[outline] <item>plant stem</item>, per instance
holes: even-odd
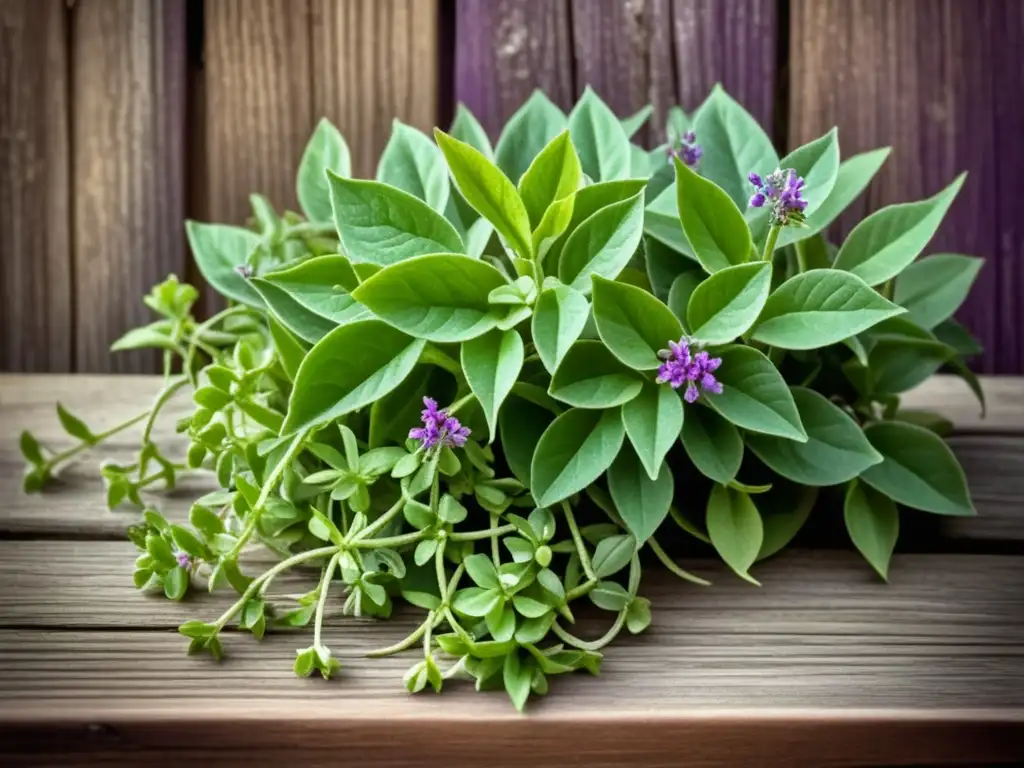
[[[374,650],[365,654],[366,657],[373,658],[380,658],[404,651],[416,644],[426,632],[428,623],[435,621],[439,618],[434,616],[432,611],[423,623],[411,634],[402,640],[390,646]]]
[[[516,529],[514,525],[508,524],[496,528],[467,532],[459,532],[450,534],[448,538],[453,541],[475,541],[493,537],[498,537],[506,534],[515,532]]]
[[[498,528],[497,523],[500,517],[492,511],[489,515],[489,528],[492,532],[491,538],[491,555],[493,564],[496,569],[500,567],[499,534],[493,532]]]
[[[425,538],[429,532],[425,531],[415,531],[409,533],[396,536],[377,539],[363,540],[357,540],[350,543],[351,548],[358,549],[396,548],[416,543]]]
[[[444,410],[450,416],[452,416],[465,405],[472,400],[476,396],[472,393],[470,393],[461,398]]]
[[[598,581],[593,569],[590,558],[572,512],[571,507],[567,501],[563,501],[561,504],[574,541],[583,571],[589,580]]]
[[[438,544],[435,550],[435,570],[442,604],[446,605],[448,601],[449,592],[444,564],[444,553],[447,543],[447,539],[442,539]]]
[[[567,592],[566,595],[565,602],[567,603],[584,596],[590,592],[599,582],[595,578],[577,586]]]
[[[92,443],[82,442],[71,448],[55,454],[48,459],[43,466],[47,473],[59,464],[92,447],[96,446],[106,439],[146,419],[151,412],[148,410],[103,432],[95,435],[96,440]]]
[[[328,592],[330,580],[336,567],[341,555],[340,549],[333,556],[326,567],[320,583],[320,591],[315,615],[314,636],[313,646],[318,647],[322,646],[320,642],[324,609]]]
[[[557,637],[567,644],[585,651],[597,651],[611,643],[620,632],[626,621],[627,610],[621,610],[612,626],[600,639],[592,641],[585,641],[576,637],[560,626],[557,621],[551,624],[552,630]]]
[[[354,541],[359,541],[370,538],[376,533],[388,525],[401,511],[405,502],[405,498],[401,499],[372,524],[363,529],[356,534]]]
[[[781,230],[781,225],[775,225],[770,228],[765,245],[764,251],[762,257],[762,261],[767,262],[771,262],[779,235]]]
[[[653,535],[647,542],[648,545],[659,559],[672,573],[689,582],[703,586],[710,586],[711,583],[699,577],[692,574],[678,566],[668,555],[655,539]]]
[[[169,379],[165,385],[158,394],[154,403],[148,414],[147,422],[144,428],[142,439],[143,444],[149,443],[151,434],[153,428],[157,417],[160,411],[172,396],[188,382],[188,378],[184,376],[172,379]]]
[[[457,377],[461,377],[462,373],[461,364],[432,344],[429,343],[425,346],[419,362],[437,365],[451,373]]]
[[[431,632],[435,616],[434,611],[430,611],[425,622],[422,625],[425,629],[424,633],[423,646],[425,658],[430,656]]]

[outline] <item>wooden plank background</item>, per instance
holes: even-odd
[[[886,203],[930,196],[963,169],[971,176],[930,250],[971,253],[989,260],[960,316],[987,346],[975,367],[986,373],[1024,373],[1024,184],[1024,155],[1018,147],[1024,111],[1014,93],[1024,73],[1024,3],[1015,0],[354,0],[0,0],[0,364],[0,371],[151,371],[155,356],[139,353],[108,355],[109,342],[148,316],[140,296],[171,271],[194,280],[181,225],[184,217],[240,223],[249,215],[248,193],[261,191],[280,209],[295,207],[294,174],[305,141],[320,116],[330,117],[348,137],[357,174],[371,176],[394,117],[423,129],[447,125],[458,101],[472,109],[492,136],[535,87],[567,108],[589,83],[623,116],[651,102],[655,117],[638,139],[652,145],[663,139],[668,107],[696,108],[713,84],[719,81],[767,127],[783,151],[838,126],[844,155],[887,144],[896,150],[870,189],[836,228],[839,235],[864,213]]]

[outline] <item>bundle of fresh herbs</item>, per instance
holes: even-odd
[[[887,207],[865,218],[837,248],[821,233],[864,190],[889,153],[883,149],[840,161],[836,130],[780,158],[763,130],[719,87],[692,117],[672,109],[668,144],[649,152],[629,141],[651,110],[622,121],[589,89],[568,116],[538,92],[511,118],[494,150],[474,116],[461,107],[449,132],[422,133],[397,121],[374,180],[352,180],[346,142],[330,122],[321,121],[303,156],[296,187],[303,214],[278,214],[266,199],[254,195],[251,227],[188,222],[188,241],[205,280],[228,300],[228,308],[200,323],[191,313],[197,290],[170,277],[144,300],[160,319],[121,338],[113,349],[156,347],[164,351],[165,385],[150,411],[98,434],[59,406],[58,417],[77,445],[54,454],[23,433],[27,491],[41,490],[58,466],[131,424],[146,422],[137,463],[102,466],[110,505],[145,505],[143,490],[171,485],[185,468],[213,471],[221,489],[195,501],[188,525],[171,524],[153,507],[129,533],[139,549],[134,584],[178,600],[197,582],[237,591],[238,599],[221,616],[180,626],[193,651],[222,656],[221,631],[233,622],[260,638],[270,626],[313,627],[312,643],[297,652],[295,673],[331,676],[339,666],[320,633],[327,601],[342,603],[345,615],[388,617],[399,598],[425,611],[413,634],[378,654],[421,648],[404,681],[411,692],[469,676],[481,688],[505,688],[518,709],[555,674],[599,669],[603,650],[623,629],[638,634],[651,622],[651,604],[640,595],[642,550],[689,582],[705,583],[677,565],[656,538],[668,524],[712,545],[737,575],[755,584],[752,565],[784,548],[811,514],[821,487],[845,492],[845,520],[852,542],[884,579],[898,534],[898,504],[941,515],[974,514],[963,472],[941,437],[950,425],[935,415],[900,410],[900,395],[945,366],[982,392],[963,359],[979,350],[969,333],[951,318],[980,268],[980,260],[948,253],[919,259],[963,182],[962,176],[929,200]],[[191,441],[184,462],[165,456],[151,439],[154,421],[171,396],[191,387],[195,410],[177,426]],[[320,577],[292,607],[272,604],[267,591],[276,577],[297,564],[320,566]],[[583,599],[613,614],[610,628],[597,640],[573,635],[574,610]],[[262,574],[247,573],[242,554],[261,545],[280,559]]]

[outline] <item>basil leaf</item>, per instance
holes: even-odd
[[[686,409],[687,414],[682,425],[681,438],[686,453],[695,466],[702,474],[720,484],[725,485],[734,480],[742,462],[744,446],[739,432],[735,426],[713,410],[699,405],[695,405]]]
[[[456,107],[455,116],[448,133],[455,138],[475,148],[489,160],[494,161],[494,152],[485,131],[475,116],[461,101]]]
[[[489,263],[454,254],[432,254],[402,261],[382,269],[359,286],[353,294],[354,298],[369,308],[375,315],[412,336],[438,342],[460,342],[480,336],[496,326],[503,314],[488,303],[488,294],[494,289],[507,284],[505,277]]]
[[[712,544],[728,565],[742,578],[756,585],[761,586],[748,572],[751,565],[755,562],[763,541],[763,524],[757,508],[747,494],[722,485],[716,485],[712,490],[708,501],[706,518],[707,530]]]
[[[639,395],[622,406],[622,415],[624,428],[634,449],[650,478],[655,479],[668,452],[677,439],[683,426],[684,412],[682,401],[677,393],[668,386],[645,382]]]
[[[554,419],[554,415],[548,410],[512,393],[506,400],[506,407],[498,411],[499,428],[502,436],[501,449],[510,470],[520,482],[529,487],[531,483],[531,463],[539,440]]]
[[[281,435],[290,435],[327,422],[372,403],[397,387],[409,375],[425,346],[425,342],[410,337],[376,319],[365,319],[337,328],[322,339],[307,354],[298,370]]]
[[[628,565],[637,547],[637,542],[633,535],[620,534],[607,537],[598,542],[592,560],[593,569],[596,576],[600,579],[604,579],[620,571]]]
[[[800,350],[824,347],[856,335],[884,320],[906,312],[880,295],[855,275],[835,269],[814,269],[791,278],[781,285],[768,297],[752,334],[753,339],[779,348]]]
[[[548,253],[559,240],[571,223],[576,201],[576,195],[574,193],[552,203],[543,214],[532,235],[532,242],[536,260],[541,263]]]
[[[865,435],[874,447],[884,457],[883,462],[864,471],[860,477],[864,482],[901,504],[937,514],[960,516],[974,516],[976,512],[972,504],[963,470],[953,453],[943,440],[927,429],[906,423],[896,422],[881,422],[865,426]]]
[[[482,407],[488,426],[491,443],[495,440],[498,413],[501,406],[519,375],[524,359],[524,347],[522,339],[516,330],[501,331],[496,329],[463,344],[461,351],[461,365],[470,388]]]
[[[532,322],[532,336],[538,354],[547,371],[553,373],[569,349],[581,334],[589,316],[590,305],[584,296],[570,287],[563,285],[555,285],[542,291],[535,306]]]
[[[351,177],[351,158],[348,146],[339,130],[327,118],[321,118],[303,153],[299,166],[296,183],[297,196],[301,209],[310,221],[324,223],[332,221],[332,208],[328,182],[324,171],[329,170],[342,177]]]
[[[593,181],[605,181],[628,178],[630,172],[630,157],[629,140],[620,122],[611,110],[590,87],[586,86],[583,94],[570,114],[568,121],[573,144],[578,151],[583,172]]]
[[[679,159],[675,158],[677,200],[679,220],[687,240],[701,266],[709,273],[749,261],[753,247],[750,230],[739,208],[720,187],[686,167]]]
[[[844,517],[847,530],[853,543],[883,580],[888,581],[888,570],[891,557],[894,550],[899,531],[899,518],[897,506],[890,498],[868,486],[853,481],[846,492],[844,503]]]
[[[581,178],[581,166],[567,130],[557,136],[538,154],[519,181],[518,189],[532,226],[537,228],[549,207],[555,202],[573,194],[578,188]]]
[[[860,222],[850,233],[840,249],[834,267],[852,272],[873,287],[896,276],[916,258],[931,239],[963,184],[966,174],[961,174],[949,186],[933,197],[920,202],[892,205],[877,211]]]
[[[881,462],[883,458],[870,444],[859,425],[841,409],[819,393],[802,387],[792,387],[791,391],[808,438],[806,442],[800,443],[780,438],[754,434],[747,435],[746,443],[769,468],[783,477],[805,485],[816,486],[834,485],[851,480],[868,468]]]
[[[608,471],[609,491],[623,521],[638,542],[642,543],[652,536],[667,516],[673,499],[674,487],[673,477],[668,465],[662,462],[654,479],[650,477],[636,453],[630,445],[625,445]]]
[[[720,344],[730,342],[746,332],[754,323],[764,306],[770,291],[772,268],[770,263],[759,262],[728,267],[715,273],[696,286],[689,298],[686,313],[688,326],[694,339],[705,344]]]
[[[567,116],[538,88],[509,119],[502,131],[495,150],[495,163],[516,184],[536,156],[552,139],[568,127]]]
[[[432,141],[418,129],[403,123],[396,118],[393,122],[391,135],[380,157],[377,172],[377,181],[402,189],[425,202],[437,212],[443,213],[448,202],[450,187],[448,174],[443,157]]]
[[[600,182],[583,187],[576,192],[570,219],[562,234],[550,246],[546,253],[547,266],[545,271],[549,274],[557,274],[561,255],[569,238],[580,226],[585,221],[599,211],[613,204],[633,198],[644,190],[645,184],[644,180],[623,180],[608,182]],[[542,255],[538,251],[538,259]]]
[[[263,308],[263,303],[258,293],[236,269],[246,264],[250,256],[260,245],[259,235],[249,230],[227,225],[202,223],[189,219],[186,223],[186,234],[197,267],[205,280],[216,290],[225,297],[256,308]]]
[[[722,364],[714,373],[723,388],[722,394],[704,396],[709,405],[721,415],[737,426],[752,431],[804,442],[808,439],[792,396],[779,371],[761,352],[750,347],[732,344],[721,351]]]
[[[896,394],[910,390],[922,383],[955,357],[954,349],[932,338],[882,338],[873,345],[868,356],[870,376],[874,392]]]
[[[655,370],[662,364],[658,356],[659,350],[667,348],[669,341],[677,341],[682,335],[682,329],[678,320],[667,307],[651,294],[639,288],[594,276],[593,281],[593,311],[598,333],[601,339],[611,352],[626,365],[637,370]]]
[[[820,492],[816,487],[794,486],[783,481],[774,485],[772,489],[758,498],[758,509],[762,517],[763,529],[763,541],[757,557],[758,561],[765,559],[782,550],[789,542],[793,540],[808,519]]]
[[[614,279],[630,261],[636,250],[643,232],[643,193],[638,193],[634,197],[603,207],[585,220],[569,236],[558,260],[558,276],[562,282],[585,294],[590,292],[590,279],[592,274]]]
[[[548,507],[584,489],[604,473],[618,454],[625,433],[618,409],[601,411],[584,409],[572,409],[559,416],[548,426],[536,446],[531,465],[530,488],[538,507]]]
[[[577,342],[571,347],[552,377],[549,393],[555,398],[575,407],[604,409],[618,406],[631,400],[638,395],[643,385],[642,379],[616,359],[600,342],[586,340]]]
[[[979,342],[967,329],[954,319],[950,318],[944,321],[932,329],[934,336],[940,341],[954,348],[958,355],[966,358],[981,354],[982,348]]]
[[[315,343],[339,324],[308,310],[293,299],[289,293],[272,283],[260,278],[251,278],[250,283],[259,293],[275,319],[297,336],[306,342]],[[355,318],[369,315],[365,308],[353,302]]]
[[[409,193],[379,182],[344,179],[328,171],[328,179],[336,226],[343,251],[354,260],[385,266],[416,256],[442,252],[463,253],[464,246],[456,230],[443,216]]]
[[[910,265],[896,278],[894,296],[896,303],[906,308],[910,320],[927,329],[933,328],[951,317],[966,298],[983,264],[983,259],[948,253],[926,257]]]

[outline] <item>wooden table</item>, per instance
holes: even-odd
[[[191,761],[413,765],[701,765],[780,766],[990,764],[1024,760],[1024,381],[988,379],[989,417],[983,421],[961,381],[941,378],[911,395],[912,404],[941,410],[960,426],[952,443],[969,476],[980,517],[969,519],[925,519],[923,538],[901,540],[887,586],[850,550],[791,551],[758,566],[761,590],[740,581],[711,560],[691,565],[715,584],[696,588],[652,567],[641,590],[654,603],[654,623],[647,633],[611,646],[600,679],[580,674],[554,680],[551,693],[520,717],[502,694],[477,694],[464,685],[439,696],[406,694],[400,680],[411,659],[365,660],[362,651],[400,639],[411,629],[414,615],[385,622],[333,619],[326,640],[345,665],[337,680],[296,679],[291,672],[292,649],[309,644],[309,638],[274,634],[259,644],[247,636],[229,635],[223,664],[188,656],[175,628],[184,618],[214,618],[229,596],[203,594],[179,605],[137,593],[130,582],[134,548],[122,535],[134,512],[106,512],[95,466],[102,457],[129,460],[136,435],[126,435],[64,473],[61,485],[41,496],[23,497],[16,435],[25,426],[55,447],[65,444],[52,409],[57,399],[98,428],[146,408],[159,384],[151,378],[7,376],[0,382],[0,764],[69,764],[102,759],[111,763],[184,765]],[[157,501],[168,517],[183,519],[194,493],[210,485],[203,480]],[[281,587],[294,592],[310,577],[299,573]],[[162,435],[171,445],[174,418],[166,418]]]

